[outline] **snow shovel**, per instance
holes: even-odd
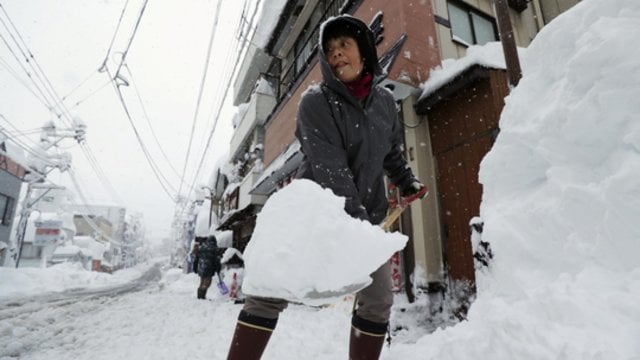
[[[222,295],[227,295],[229,292],[229,290],[225,283],[222,280],[219,274],[216,276],[218,277],[218,281],[217,286],[219,290]]]
[[[390,191],[389,198],[389,212],[383,221],[380,226],[385,232],[389,232],[392,226],[402,213],[411,203],[420,198],[426,197],[428,195],[428,191],[426,187],[415,194],[405,197],[401,197],[399,201],[397,200],[397,196],[395,195],[396,187],[391,184],[389,191]],[[311,300],[320,299],[324,299],[332,297],[336,297],[354,293],[364,288],[366,284],[353,284],[341,289],[333,291],[317,292],[306,293],[305,298]],[[357,295],[354,299],[354,311],[357,301]]]

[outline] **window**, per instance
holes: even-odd
[[[11,218],[13,214],[14,199],[3,194],[0,194],[0,225],[4,226],[8,226],[11,222]]]
[[[471,45],[475,44],[482,45],[489,42],[498,40],[496,27],[494,19],[471,8],[458,3],[449,2],[448,7],[451,29],[454,39],[465,43]]]
[[[339,15],[344,4],[344,1],[336,0],[320,0],[313,11],[313,13],[305,25],[294,45],[287,55],[286,60],[282,62],[280,96],[284,95],[287,89],[298,77],[306,68],[311,58],[315,55],[319,37],[320,24],[326,19],[333,16]]]

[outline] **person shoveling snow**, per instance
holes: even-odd
[[[357,307],[353,312],[349,351],[349,359],[378,359],[387,329],[393,299],[389,258],[393,252],[403,247],[405,242],[401,235],[385,235],[383,231],[374,227],[382,222],[388,210],[384,174],[399,188],[403,197],[420,197],[427,194],[426,187],[415,178],[404,157],[402,147],[402,130],[393,96],[379,85],[385,76],[378,62],[373,34],[364,22],[351,16],[344,15],[328,19],[321,27],[319,54],[323,83],[308,89],[303,95],[298,109],[296,135],[304,155],[297,178],[311,180],[295,182],[272,196],[274,209],[263,209],[256,230],[245,254],[246,276],[243,291],[250,293],[239,316],[227,359],[251,360],[260,358],[277,323],[280,312],[285,309],[289,300],[318,303],[347,292],[357,291]],[[286,208],[296,215],[279,216],[278,207]],[[271,241],[279,246],[268,246]]]

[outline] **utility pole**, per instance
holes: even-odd
[[[178,196],[176,200],[176,206],[173,223],[172,224],[174,237],[176,241],[175,246],[172,252],[171,261],[172,265],[188,270],[184,265],[186,265],[189,252],[189,247],[194,236],[196,214],[195,216],[195,208],[197,200],[192,200],[182,196]]]
[[[214,205],[214,198],[213,189],[207,186],[201,184],[200,188],[203,192],[206,191],[208,192],[208,196],[203,194],[199,196],[196,197],[196,203],[197,205],[201,205],[204,203],[204,199],[209,199],[210,201],[209,212],[208,229],[210,229],[212,222],[212,216]]]
[[[495,0],[494,2],[497,16],[497,21],[499,34],[503,49],[507,71],[510,90],[518,85],[519,81],[522,76],[522,73],[520,65],[511,22],[509,14],[509,10],[507,2],[509,0]]]
[[[32,211],[33,206],[52,189],[65,189],[64,187],[45,184],[38,184],[29,182],[20,215],[20,219],[16,231],[17,234],[18,250],[16,257],[15,267],[18,269],[24,245],[24,240],[29,217]],[[46,190],[36,199],[30,202],[31,196],[34,189],[41,189]]]
[[[28,183],[27,192],[25,196],[20,214],[20,219],[16,231],[16,238],[18,250],[15,256],[15,267],[18,268],[21,259],[28,219],[32,211],[32,207],[49,191],[53,189],[64,189],[66,188],[54,185],[45,183],[46,177],[53,169],[58,169],[63,172],[69,169],[71,164],[71,156],[67,153],[49,155],[47,151],[58,144],[62,140],[66,138],[73,138],[79,143],[84,140],[86,132],[86,126],[81,122],[76,122],[73,129],[64,129],[58,130],[53,122],[48,122],[42,128],[40,147],[38,152],[42,155],[42,159],[37,159],[37,164],[30,166],[31,173],[28,179]],[[46,190],[37,198],[31,201],[31,197],[34,189],[39,189]]]

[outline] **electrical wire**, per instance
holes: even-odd
[[[63,102],[72,94],[79,88],[83,85],[95,75],[98,73],[99,73],[99,69],[91,72],[87,77],[60,99],[61,102]]]
[[[21,139],[21,136],[12,136],[11,141],[17,146],[38,160],[39,160],[48,165],[53,166],[54,164],[50,162],[50,160],[46,158],[40,153],[33,149],[39,145],[31,140],[33,146],[28,145],[26,142]],[[22,132],[14,125],[2,114],[0,114],[0,118],[4,119],[9,125],[19,133]],[[32,168],[27,164],[20,164],[27,169]],[[30,140],[27,136],[26,139]],[[0,125],[0,131],[2,128]]]
[[[103,72],[107,63],[108,59],[116,38],[123,19],[125,13],[129,2],[129,0],[126,0],[123,9],[121,13],[113,35],[106,53],[105,58],[101,66],[98,71]]]
[[[224,105],[224,101],[228,94],[234,74],[238,66],[239,62],[235,62],[234,66],[230,74],[227,78],[225,89],[217,108],[215,112],[215,117],[212,129],[209,133],[203,154],[201,158],[195,173],[192,188],[195,184],[195,182],[199,175],[205,160],[206,156],[211,145],[212,139],[218,124],[222,108]]]
[[[49,105],[46,104],[45,100],[32,89],[17,73],[6,61],[0,57],[0,62],[3,66],[9,73],[11,75],[27,90],[41,103],[46,107],[49,109]],[[4,40],[6,39],[2,38],[4,42]],[[2,37],[1,33],[0,37]]]
[[[98,233],[112,244],[119,246],[123,245],[121,242],[114,239],[103,231],[91,218],[82,213],[83,214],[79,214],[84,218],[87,223],[94,231]],[[82,200],[83,202],[82,206],[86,207],[87,210],[92,213],[96,213],[94,209],[93,211],[88,204],[89,203],[84,195],[84,193],[79,185],[73,169],[69,168],[67,172],[74,186],[76,191]]]
[[[7,31],[23,57],[28,66],[32,69],[35,76],[42,84],[46,93],[51,97],[47,101],[47,102],[51,101],[51,111],[55,111],[56,105],[58,102],[59,97],[48,78],[28,47],[22,36],[4,8],[0,3],[0,8],[4,14],[16,35],[18,39],[17,39],[4,21],[0,17],[0,21]],[[61,120],[64,113],[64,109],[60,109],[63,114],[57,114]]]
[[[26,44],[4,8],[0,3],[0,7],[19,38],[22,42],[29,55],[27,56],[7,25],[1,18],[0,20],[7,31],[38,79],[42,84],[49,96],[53,101],[54,105],[50,104],[49,100],[29,71],[26,69],[4,37],[1,38],[28,77],[34,84],[42,96],[41,98],[34,94],[49,110],[57,115],[58,119],[63,120],[63,116],[67,117],[71,126],[76,122],[72,119],[69,111],[64,104],[64,98],[60,98],[56,92],[51,82],[31,52]],[[100,180],[105,188],[111,192],[113,196],[120,199],[97,162],[88,144],[81,144],[81,148],[94,171],[97,173]],[[36,153],[23,143],[18,142],[19,146],[39,159],[49,166],[56,167],[48,159],[44,159],[41,155]],[[77,190],[82,197],[84,197],[75,177],[71,172],[72,180],[76,186]],[[101,232],[99,228],[89,219],[85,217],[89,225],[95,230]],[[116,245],[122,244],[103,233],[103,236]],[[40,174],[36,171],[32,171],[33,174],[45,179],[44,175]],[[71,91],[73,92],[90,78],[88,78],[78,86]],[[59,106],[61,113],[57,113],[55,109]],[[35,63],[35,68],[29,59],[29,58]],[[7,122],[6,117],[2,116]],[[92,73],[90,77],[96,74]]]
[[[88,143],[82,142],[80,146],[85,154],[86,159],[89,161],[90,165],[94,170],[98,176],[99,181],[101,182],[103,186],[111,195],[115,199],[117,204],[124,204],[124,202],[115,189],[113,185],[109,180],[109,178],[100,165],[98,161]]]
[[[188,145],[183,167],[179,190],[178,189],[178,194],[180,194],[182,190],[182,183],[185,181],[187,165],[189,160],[198,115],[206,80],[210,63],[211,53],[217,30],[222,0],[218,0],[216,8],[215,15],[210,36],[203,74],[202,76],[193,119],[190,134]]]
[[[50,112],[55,112],[52,105],[47,98],[43,91],[35,80],[32,75],[29,71],[24,65],[18,56],[5,38],[1,33],[0,38],[6,46],[11,54],[17,62],[21,68],[34,85],[42,98],[37,97]],[[0,20],[4,26],[5,25],[1,18]]]
[[[57,118],[64,122],[64,117],[67,120],[66,125],[74,129],[76,121],[72,119],[70,112],[56,91],[52,84],[26,43],[15,25],[2,5],[0,3],[0,8],[11,25],[18,38],[22,43],[22,47],[4,21],[0,20],[16,45],[25,58],[25,60],[32,69],[47,92],[52,98],[55,104],[59,104],[60,113],[55,113],[55,106],[48,105],[48,109],[57,115]],[[115,192],[106,175],[95,158],[89,147],[80,145],[83,153],[89,162],[94,172],[96,173],[103,184],[107,184],[106,189],[114,194]],[[25,71],[26,71],[19,60],[6,41],[5,42],[7,45]],[[40,88],[32,77],[27,73],[37,87]],[[22,48],[23,45],[26,50],[28,56]],[[43,75],[41,77],[39,73]]]
[[[141,21],[149,0],[145,0],[142,7],[137,19],[132,33],[126,48],[125,49],[122,54],[121,60],[115,72],[115,77],[118,77],[121,69],[126,60],[126,57],[132,44],[139,27]]]
[[[229,52],[224,67],[223,74],[229,74],[226,79],[226,85],[224,80],[221,82],[216,94],[218,94],[224,86],[224,92],[221,98],[217,95],[214,97],[217,99],[221,99],[217,105],[217,110],[210,112],[216,114],[211,131],[208,131],[208,136],[205,147],[203,151],[190,188],[194,189],[198,177],[208,154],[212,139],[216,129],[220,115],[221,110],[224,105],[224,101],[226,98],[236,71],[240,62],[240,58],[242,54],[242,47],[239,52],[238,50],[239,41],[236,41],[234,52]],[[236,53],[236,60],[232,69],[231,72],[227,72],[232,53]],[[254,19],[260,0],[258,0],[251,19]],[[243,22],[242,13],[238,23]],[[182,213],[186,212],[186,208],[182,208]],[[249,30],[253,24],[249,24],[248,26]],[[191,190],[187,196],[189,198]]]
[[[145,119],[150,129],[153,138],[162,155],[170,168],[179,179],[181,174],[175,169],[163,148],[157,136],[143,101],[142,97],[131,70],[126,63],[124,66],[128,73],[130,77],[130,81],[136,94],[138,99]]]
[[[103,89],[107,87],[107,86],[111,84],[111,80],[108,80],[101,86],[86,96],[75,102],[69,109],[70,110],[75,108],[82,104],[82,103],[95,95]]]
[[[125,114],[133,130],[137,140],[142,150],[144,155],[154,174],[164,191],[171,200],[174,203],[177,195],[171,194],[176,192],[164,175],[159,170],[157,165],[151,156],[138,131],[134,123],[128,107],[120,90],[119,86],[116,82],[115,78],[112,78],[112,83],[113,85],[119,100],[125,112]],[[106,70],[111,78],[110,72],[106,66]]]
[[[126,58],[137,32],[149,0],[145,0],[139,14],[134,28],[126,48],[123,52],[122,57],[114,76],[112,75],[107,64],[108,57],[111,50],[125,11],[127,6],[126,3],[119,21],[108,51],[102,66],[100,70],[107,73],[113,85],[119,100],[125,112],[125,114],[132,128],[145,157],[153,172],[156,178],[165,192],[173,202],[174,196],[171,191],[176,192],[168,180],[162,173],[160,169],[151,156],[138,131],[134,123],[130,112],[123,95],[117,82],[121,68],[125,65]]]

